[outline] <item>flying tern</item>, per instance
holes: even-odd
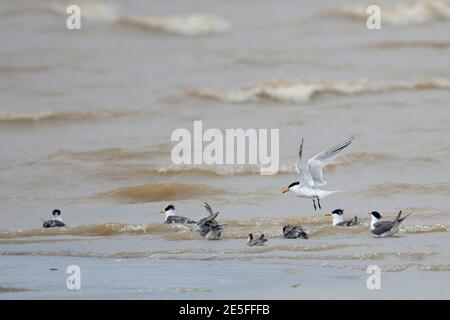
[[[314,209],[317,210],[316,203],[316,199],[319,209],[321,209],[321,205],[320,200],[331,194],[332,194],[338,191],[328,191],[319,189],[327,183],[323,178],[322,169],[336,157],[338,153],[351,144],[355,137],[355,134],[335,146],[316,155],[309,160],[306,167],[302,161],[303,147],[304,138],[302,139],[299,150],[299,159],[296,168],[299,175],[299,181],[294,182],[282,191],[282,193],[291,192],[297,196],[303,198],[308,198],[313,200]]]

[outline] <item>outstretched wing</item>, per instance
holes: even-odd
[[[299,157],[298,162],[296,168],[297,172],[299,175],[299,181],[301,186],[308,186],[312,187],[314,186],[314,182],[312,177],[308,169],[307,169],[302,161],[303,145],[304,139],[302,139],[299,149]]]
[[[331,148],[316,155],[308,161],[307,169],[312,179],[315,186],[322,186],[327,183],[323,179],[322,169],[337,156],[338,153],[352,143],[352,142],[356,136],[353,135],[335,146]]]
[[[209,215],[212,215],[213,213],[212,209],[210,205],[208,203],[204,202],[205,209],[206,209]]]
[[[209,221],[212,221],[216,219],[219,213],[220,212],[213,213],[211,206],[207,203],[205,201],[204,205],[209,215],[205,218],[201,219],[198,223],[199,224],[203,224]]]

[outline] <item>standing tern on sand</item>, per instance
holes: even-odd
[[[291,192],[297,196],[303,198],[308,198],[313,200],[314,209],[317,210],[315,199],[317,201],[319,209],[321,209],[320,200],[333,193],[338,191],[328,191],[318,188],[325,185],[326,181],[323,178],[322,169],[336,157],[339,152],[351,144],[355,137],[355,134],[335,146],[325,151],[319,153],[309,160],[306,167],[302,161],[303,145],[304,139],[302,139],[299,150],[299,159],[296,168],[299,175],[299,181],[294,182],[282,191],[282,193]]]

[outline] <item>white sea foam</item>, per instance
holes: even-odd
[[[89,1],[84,1],[77,3],[81,9],[82,17],[92,21],[115,23],[132,26],[159,32],[175,34],[185,36],[197,36],[222,33],[227,31],[231,27],[229,22],[215,15],[203,13],[196,13],[173,15],[168,14],[156,16],[148,15],[127,15],[122,12],[120,7],[108,3]],[[53,12],[60,14],[66,14],[66,10],[68,3],[51,3],[48,7]]]
[[[450,79],[444,78],[433,78],[433,79],[384,82],[371,82],[366,80],[354,81],[304,81],[282,80],[277,79],[241,88],[236,90],[226,91],[208,89],[192,90],[186,92],[193,96],[204,98],[210,98],[229,103],[255,102],[265,98],[281,102],[300,103],[309,101],[312,98],[320,94],[328,94],[351,95],[367,93],[374,93],[405,90],[432,89],[450,89]]]
[[[221,33],[226,31],[230,28],[230,24],[226,21],[219,17],[212,15],[197,13],[196,14],[182,15],[152,16],[136,16],[122,17],[120,20],[121,23],[139,27],[146,29],[168,33],[176,34],[186,36],[196,36]]]

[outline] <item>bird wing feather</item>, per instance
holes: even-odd
[[[302,139],[299,149],[299,157],[298,162],[296,166],[297,173],[299,174],[299,180],[300,186],[307,186],[312,187],[314,186],[314,182],[309,170],[307,168],[304,164],[302,160],[303,147],[304,139]]]
[[[352,143],[356,136],[352,134],[352,136],[346,139],[340,143],[333,147],[329,149],[319,153],[312,158],[308,161],[307,170],[313,181],[314,185],[318,186],[322,186],[326,184],[326,181],[323,180],[323,173],[322,171],[323,167],[330,163],[338,154],[341,151]]]
[[[372,231],[378,235],[380,235],[392,229],[397,222],[398,221],[380,221],[374,224],[374,228]]]

